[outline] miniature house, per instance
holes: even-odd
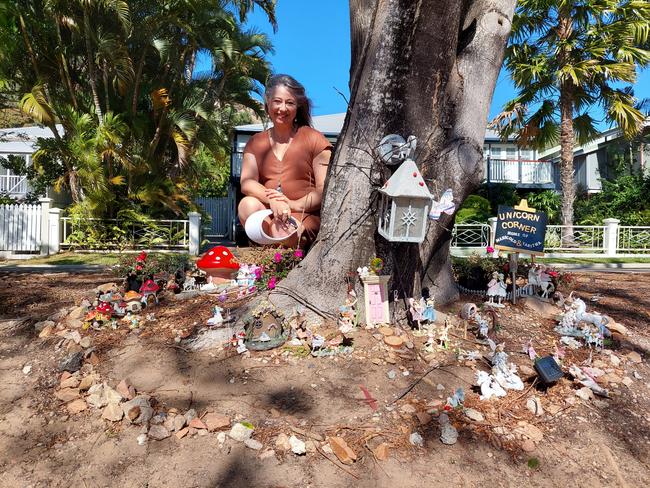
[[[388,282],[391,276],[385,276],[369,275],[362,278],[364,289],[365,320],[367,326],[375,326],[390,323],[390,316],[388,298]]]
[[[408,242],[419,243],[423,242],[426,233],[428,212],[432,201],[432,196],[427,187],[421,174],[413,160],[407,159],[395,172],[392,176],[379,191],[381,195],[379,221],[379,234],[390,242]]]

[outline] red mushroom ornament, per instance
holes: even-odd
[[[148,307],[154,303],[158,304],[158,300],[156,294],[160,288],[152,279],[148,279],[141,285],[140,292],[143,296],[142,300]]]
[[[196,264],[198,268],[205,272],[211,278],[213,283],[228,283],[235,278],[239,268],[239,264],[231,252],[224,246],[216,246],[208,251],[202,258],[198,260]]]
[[[105,321],[109,321],[111,318],[113,310],[112,306],[107,302],[100,302],[95,309],[96,314],[95,315],[95,320],[102,322]]]

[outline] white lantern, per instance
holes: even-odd
[[[413,160],[407,159],[396,171],[379,191],[381,196],[379,220],[379,234],[391,242],[409,242],[420,243],[424,241],[427,227],[427,219],[432,197],[417,166]]]

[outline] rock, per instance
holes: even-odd
[[[137,440],[138,445],[140,445],[141,446],[146,444],[148,437],[146,436],[148,435],[143,433],[143,434],[138,435]]]
[[[642,362],[642,358],[638,352],[634,351],[630,351],[626,356],[632,363],[634,363],[638,364]]]
[[[305,442],[293,435],[289,437],[289,444],[292,452],[297,455],[302,455],[306,454],[306,446]]]
[[[627,336],[628,332],[627,328],[623,325],[619,323],[612,320],[611,320],[607,323],[606,327],[612,332],[614,332],[622,335],[623,336]]]
[[[133,399],[135,396],[135,388],[129,384],[128,379],[124,379],[116,386],[116,390],[124,399],[129,400]]]
[[[95,375],[91,374],[86,376],[82,378],[78,386],[81,391],[85,391],[92,387],[98,379]]]
[[[87,308],[83,306],[78,306],[80,307],[75,307],[70,313],[68,316],[69,321],[70,320],[78,320],[85,316],[88,310]]]
[[[544,414],[544,410],[541,403],[540,399],[537,397],[532,397],[527,400],[526,406],[534,415],[539,416],[540,416]]]
[[[585,401],[592,400],[594,397],[594,392],[588,387],[584,386],[575,392],[577,397],[582,399]]]
[[[622,378],[616,374],[614,373],[608,373],[598,378],[598,382],[606,385],[611,383],[614,384],[619,384],[622,382]]]
[[[422,437],[419,433],[415,432],[414,432],[410,434],[409,439],[410,443],[415,446],[419,447],[423,447],[424,443],[424,441]]]
[[[177,432],[181,431],[185,426],[186,424],[186,420],[184,416],[182,415],[177,415],[172,418],[173,430]]]
[[[621,359],[613,353],[609,356],[612,366],[617,367],[619,367],[621,363]]]
[[[149,437],[155,440],[162,440],[171,436],[170,432],[162,425],[153,425],[149,428],[148,435]]]
[[[76,344],[79,344],[81,340],[81,336],[79,332],[80,331],[75,330],[73,331],[69,331],[64,334],[64,338],[70,340]]]
[[[396,378],[397,374],[396,371],[391,369],[391,370],[387,372],[387,377],[392,380]]]
[[[262,449],[263,445],[262,443],[254,439],[250,438],[244,441],[244,445],[249,448],[254,450],[258,450]]]
[[[421,425],[425,425],[429,424],[432,420],[432,416],[428,413],[426,412],[420,411],[416,413],[416,417],[417,417],[420,424]]]
[[[560,312],[559,308],[552,304],[533,297],[528,297],[521,300],[525,307],[533,311],[536,315],[540,315],[546,318],[555,318]]]
[[[229,417],[215,413],[208,413],[203,417],[203,421],[207,427],[208,431],[213,432],[222,429],[230,427],[231,422]]]
[[[55,323],[54,321],[50,320],[43,320],[45,321],[40,321],[35,323],[34,325],[34,329],[39,333],[43,331],[46,327],[54,328],[56,324]]]
[[[521,444],[521,449],[525,452],[533,452],[536,448],[536,446],[534,442],[530,439],[525,439]]]
[[[470,408],[465,408],[463,411],[464,415],[471,420],[478,422],[482,422],[484,421],[484,417],[482,413],[474,409]]]
[[[123,411],[131,423],[140,424],[146,424],[153,416],[153,409],[150,405],[148,396],[140,395],[142,396],[137,396],[133,399],[122,404]]]
[[[102,418],[106,419],[113,422],[117,422],[121,420],[124,414],[123,410],[119,404],[113,403],[109,403],[105,408],[102,413]]]
[[[52,334],[54,330],[54,326],[46,326],[41,330],[39,334],[39,338],[46,338],[52,335]]]
[[[87,337],[84,337],[80,340],[79,344],[82,348],[87,349],[91,347],[92,343],[90,337],[85,336]]]
[[[228,435],[233,439],[237,441],[242,442],[251,437],[254,429],[251,428],[241,423],[235,423],[232,427]]]
[[[458,430],[449,422],[440,424],[441,431],[440,438],[441,442],[446,445],[452,445],[456,443],[458,438]]]
[[[384,443],[382,443],[374,449],[373,452],[376,458],[382,461],[385,461],[389,456],[389,448],[388,444]]]
[[[224,432],[219,432],[217,435],[217,440],[219,443],[220,444],[224,444],[226,440],[226,433]]]
[[[341,463],[349,465],[356,461],[357,457],[355,453],[347,444],[343,438],[334,436],[335,437],[330,437],[329,442],[330,447],[334,453]]]
[[[61,381],[59,387],[63,389],[64,388],[78,388],[80,383],[78,376],[70,376],[65,379]]]
[[[197,429],[203,429],[207,430],[208,428],[206,424],[200,419],[200,418],[196,417],[189,422],[189,427]]]
[[[313,453],[317,452],[317,449],[315,441],[311,440],[306,440],[305,443],[306,452],[309,453]]]
[[[95,408],[101,408],[105,406],[107,402],[103,394],[104,384],[95,384],[88,389],[89,396],[86,399],[87,403],[91,406]]]
[[[187,423],[189,424],[193,418],[194,419],[197,415],[197,412],[193,409],[189,409],[185,414],[184,416],[186,420]]]
[[[79,398],[79,399],[74,400],[66,404],[66,407],[68,411],[71,415],[74,415],[83,411],[87,409],[87,404],[83,399]]]
[[[59,371],[67,371],[72,373],[78,371],[81,367],[82,361],[84,356],[83,352],[75,352],[66,357],[59,365]]]
[[[110,291],[117,290],[118,288],[117,284],[113,282],[109,282],[111,283],[105,283],[97,287],[96,290],[97,293],[105,294],[109,292]]]
[[[518,374],[524,382],[530,380],[536,376],[537,374],[535,370],[529,366],[525,364],[522,364],[517,366],[518,370],[517,369]]]
[[[32,370],[32,366],[31,364],[27,364],[22,368],[22,372],[24,375],[28,375],[30,374]]]
[[[67,319],[65,323],[69,328],[80,329],[83,325],[83,323],[81,319]]]
[[[445,389],[444,385],[440,384],[437,384],[436,386],[436,390],[439,391],[444,391]]]
[[[543,432],[538,428],[533,425],[526,422],[522,422],[519,426],[515,428],[513,432],[523,438],[527,438],[536,443],[540,443],[543,438]]]
[[[73,400],[79,398],[80,393],[78,388],[64,388],[55,392],[55,397],[64,402],[68,402]]]
[[[280,433],[277,437],[275,443],[276,448],[282,451],[287,451],[291,449],[291,445],[289,441],[289,437],[285,434],[284,433]]]
[[[189,431],[189,430],[188,426],[177,431],[175,435],[178,438],[176,439],[181,439],[186,436]]]
[[[259,457],[260,460],[264,460],[274,458],[276,454],[274,450],[272,449],[267,449],[260,454]]]
[[[625,386],[629,387],[633,384],[633,380],[629,377],[625,376],[627,377],[623,377],[622,382]]]
[[[123,400],[122,395],[112,388],[104,384],[103,394],[107,404],[118,404]]]

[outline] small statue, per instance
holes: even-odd
[[[493,376],[486,372],[482,371],[478,371],[476,374],[476,382],[479,387],[481,391],[480,400],[487,400],[493,397],[503,397],[507,395],[506,391],[500,385]]]
[[[492,278],[488,284],[487,295],[489,300],[488,303],[489,306],[501,308],[505,306],[501,302],[506,296],[506,285],[504,281],[504,277],[503,273],[499,273],[495,270],[492,274]],[[496,297],[496,303],[494,302]]]
[[[412,321],[417,324],[418,332],[421,333],[422,329],[421,327],[422,323],[425,319],[423,313],[425,308],[421,300],[417,300],[412,297],[408,299],[409,305],[409,313],[410,311]]]
[[[207,325],[219,326],[223,324],[223,317],[221,313],[223,310],[222,308],[218,306],[214,306],[213,312],[213,316],[207,320]]]
[[[422,288],[422,295],[424,302],[424,309],[422,313],[423,318],[430,323],[434,322],[436,318],[435,303],[435,297],[429,295],[429,288]]]
[[[451,324],[448,319],[446,319],[440,335],[438,339],[439,340],[439,344],[442,348],[447,349],[448,349],[450,339],[449,338],[449,329],[451,328]]]
[[[475,315],[475,319],[478,324],[478,333],[479,337],[485,338],[487,339],[488,338],[489,326],[488,321],[481,316],[480,314],[476,313]]]
[[[357,297],[353,288],[349,286],[348,294],[344,305],[339,308],[339,317],[338,321],[339,329],[342,333],[346,333],[352,331],[356,326],[357,321],[356,310]]]
[[[524,386],[523,382],[516,373],[516,365],[508,363],[508,356],[504,349],[504,344],[499,344],[496,348],[495,353],[492,359],[492,373],[497,382],[505,389],[523,390]]]

